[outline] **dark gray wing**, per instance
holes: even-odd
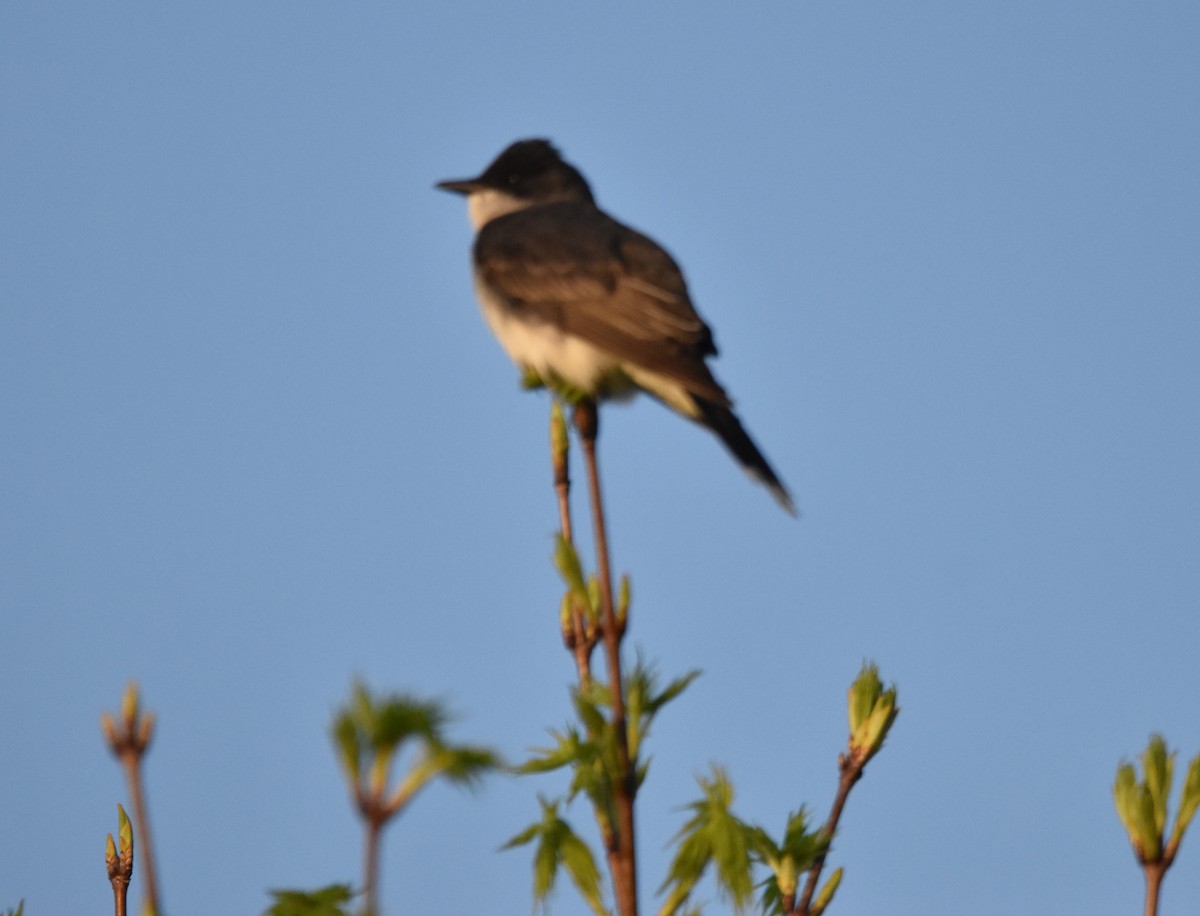
[[[705,365],[705,357],[717,353],[710,330],[692,306],[682,273],[671,257],[657,243],[586,204],[556,203],[520,210],[489,222],[478,233],[473,256],[481,279],[516,312],[530,320],[545,322],[613,354],[639,368],[675,380],[689,392],[726,407],[731,402]]]

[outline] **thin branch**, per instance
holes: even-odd
[[[143,879],[144,909],[151,914],[161,913],[156,875],[155,859],[149,828],[148,810],[143,789],[142,762],[149,749],[153,736],[155,721],[153,713],[140,711],[137,684],[132,682],[126,688],[122,703],[120,730],[110,714],[103,713],[102,726],[109,748],[122,765],[132,801],[140,851],[139,864]]]
[[[570,483],[568,453],[569,444],[565,432],[565,425],[557,400],[555,402],[551,418],[551,453],[554,481],[554,487],[558,501],[561,530],[564,539],[569,542],[573,541],[569,499]]]
[[[834,836],[849,794],[853,787],[862,776],[864,762],[842,753],[839,757],[840,777],[838,791],[826,823],[821,830],[823,834],[830,842]],[[786,911],[797,916],[809,916],[813,897],[816,892],[827,856],[829,845],[816,859],[810,871],[799,903],[794,910]]]
[[[140,868],[144,881],[144,892],[152,913],[159,913],[157,881],[149,827],[149,821],[142,783],[141,755],[124,754],[122,757],[134,810],[134,815],[141,847]]]
[[[1157,916],[1162,882],[1169,864],[1164,860],[1152,863],[1148,862],[1143,864],[1146,888],[1144,916]]]
[[[583,446],[594,522],[598,572],[600,584],[603,633],[608,664],[613,710],[612,725],[616,736],[619,773],[615,787],[617,815],[616,847],[610,846],[610,853],[615,852],[618,867],[613,874],[618,910],[624,916],[637,916],[637,879],[633,801],[636,788],[636,777],[629,756],[627,723],[620,660],[620,643],[625,629],[618,626],[614,605],[606,528],[595,450],[599,426],[597,406],[594,401],[585,400],[576,405],[573,418]]]
[[[114,912],[115,916],[127,916],[127,895],[128,881],[114,877],[109,879],[112,884],[114,895]]]
[[[565,541],[573,546],[573,531],[569,497],[570,489],[569,463],[568,459],[569,443],[561,410],[556,400],[551,417],[551,452],[555,491],[559,508],[561,533]],[[591,683],[591,656],[598,638],[594,632],[590,634],[585,610],[573,601],[570,608],[570,631],[564,631],[564,641],[575,662],[581,689],[587,690]]]
[[[379,916],[378,901],[379,889],[378,885],[382,827],[382,822],[378,816],[369,813],[364,819],[365,827],[364,860],[364,882],[365,916]]]

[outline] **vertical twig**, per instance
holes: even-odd
[[[569,443],[559,401],[555,400],[552,407],[550,432],[552,465],[555,491],[558,502],[561,532],[566,541],[573,542],[571,517],[569,500],[570,482],[568,454],[569,454]]]
[[[637,916],[636,858],[633,803],[636,786],[636,777],[629,756],[627,724],[620,660],[620,644],[623,634],[615,615],[606,529],[595,451],[599,420],[596,403],[589,399],[576,404],[573,418],[583,446],[593,515],[602,610],[602,625],[612,698],[613,716],[612,726],[616,736],[619,773],[615,788],[617,813],[617,829],[610,852],[615,852],[616,868],[613,875],[619,913],[623,916]]]
[[[1144,912],[1144,916],[1157,916],[1162,884],[1166,873],[1173,863],[1178,849],[1178,839],[1174,839],[1166,845],[1158,859],[1148,861],[1139,859],[1142,865],[1146,888]]]
[[[862,776],[864,761],[859,761],[854,755],[840,754],[839,759],[840,778],[838,790],[828,818],[822,829],[823,834],[830,842],[834,836],[849,794],[853,787]],[[819,854],[809,872],[799,904],[792,910],[785,911],[796,916],[809,916],[811,904],[818,885],[827,856],[828,846],[826,850]]]
[[[1145,863],[1143,866],[1146,888],[1144,916],[1157,916],[1159,899],[1162,882],[1167,868],[1167,863],[1161,862]]]
[[[573,546],[573,532],[569,498],[570,490],[569,461],[569,439],[559,402],[555,400],[551,414],[551,453],[555,491],[559,508],[561,533],[565,541]],[[570,611],[570,632],[564,631],[564,642],[574,658],[581,688],[586,690],[591,684],[591,655],[596,643],[595,633],[590,633],[584,609],[572,600]]]
[[[364,853],[364,877],[363,882],[365,905],[364,916],[378,916],[378,884],[382,821],[376,814],[364,811],[365,834]]]
[[[152,913],[159,913],[157,885],[150,839],[148,814],[143,792],[141,775],[140,754],[135,758],[130,754],[122,759],[126,772],[134,808],[134,816],[141,841],[141,871],[143,875],[145,896]]]
[[[115,916],[127,916],[127,898],[128,880],[112,874],[110,870],[110,881],[112,885],[114,896],[114,912]]]
[[[1143,867],[1145,875],[1146,889],[1145,916],[1157,916],[1161,887],[1166,873],[1173,863],[1177,854],[1182,835],[1180,834],[1172,838],[1164,847],[1161,858],[1157,861],[1144,863]]]
[[[139,707],[138,689],[135,682],[129,682],[122,700],[120,730],[110,713],[102,714],[102,727],[110,749],[122,765],[133,804],[141,854],[140,858],[145,900],[144,909],[152,914],[160,913],[155,861],[150,834],[148,812],[143,789],[142,762],[149,748],[153,735],[155,718],[152,712],[142,713]]]

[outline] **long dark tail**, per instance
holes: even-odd
[[[793,515],[797,514],[793,501],[788,491],[730,408],[693,395],[693,399],[699,411],[698,422],[714,432],[748,473],[755,479],[768,487],[774,497],[786,511]]]

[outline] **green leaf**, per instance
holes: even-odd
[[[810,832],[807,828],[808,811],[804,807],[788,815],[782,843],[778,844],[759,825],[747,826],[747,844],[753,859],[767,866],[772,875],[763,882],[760,905],[765,913],[783,913],[782,895],[794,896],[799,886],[799,878],[814,865],[817,858],[828,850],[830,840],[819,826]]]
[[[609,724],[602,711],[602,707],[611,708],[611,695],[606,685],[594,681],[588,690],[577,689],[573,691],[573,698],[576,714],[589,736],[595,737],[609,728]]]
[[[1168,798],[1173,780],[1173,771],[1174,755],[1169,753],[1165,741],[1161,735],[1156,734],[1151,736],[1147,747],[1142,756],[1145,785],[1152,807],[1154,828],[1156,834],[1161,837],[1165,829]]]
[[[509,849],[537,841],[534,856],[534,880],[533,891],[535,903],[542,904],[553,889],[559,868],[565,866],[570,878],[593,912],[602,916],[606,913],[603,903],[600,881],[600,874],[590,849],[575,833],[569,823],[558,815],[559,802],[539,798],[543,818],[509,840],[502,849]]]
[[[599,582],[595,576],[589,576],[587,582],[586,596],[587,598],[586,606],[588,613],[589,620],[594,623],[599,621],[601,617],[602,602]]]
[[[653,678],[649,681],[648,691],[648,701],[645,708],[645,714],[652,719],[667,704],[679,696],[702,672],[698,669],[694,669],[684,675],[673,680],[660,692],[655,692],[656,682]]]
[[[449,717],[445,710],[435,701],[422,701],[406,695],[393,695],[376,700],[374,719],[368,732],[369,741],[377,751],[389,751],[395,749],[411,738],[421,738],[437,741]]]
[[[618,624],[622,624],[627,620],[628,612],[631,602],[631,586],[630,577],[625,573],[621,578],[618,590],[618,594],[616,600],[615,614]]]
[[[1183,835],[1200,805],[1200,755],[1197,755],[1189,764],[1180,801],[1180,806],[1176,818],[1171,841],[1173,846],[1177,848],[1182,839]]]
[[[520,387],[525,390],[535,390],[546,386],[540,374],[533,369],[525,365],[521,369],[521,377],[519,381]]]
[[[344,757],[351,746],[351,728],[357,752],[372,751],[376,754],[395,754],[404,742],[412,738],[439,740],[441,732],[449,720],[449,715],[440,702],[420,699],[404,694],[398,694],[376,697],[360,682],[355,684],[350,703],[335,715],[334,738]]]
[[[1137,813],[1139,829],[1139,847],[1146,860],[1155,861],[1160,860],[1162,853],[1162,835],[1157,831],[1155,805],[1153,795],[1144,784],[1138,786]]]
[[[521,385],[528,389],[546,387],[568,404],[575,405],[590,398],[588,392],[573,385],[563,379],[555,373],[548,371],[540,374],[529,367],[524,367]]]
[[[635,791],[641,788],[647,778],[649,767],[652,757],[646,755],[635,769]]]
[[[811,831],[807,830],[808,810],[802,807],[795,812],[790,813],[785,829],[784,846],[785,851],[796,859],[800,871],[806,871],[818,857],[828,851],[831,840],[821,825]]]
[[[535,903],[542,903],[553,888],[556,879],[560,852],[559,848],[561,841],[560,831],[547,831],[539,833],[539,844],[535,847],[534,860],[534,875],[533,894]]]
[[[626,709],[627,713],[627,740],[631,759],[636,760],[655,718],[664,706],[680,695],[700,674],[700,670],[693,670],[673,680],[663,689],[659,690],[657,673],[639,656],[625,680]]]
[[[274,904],[265,912],[263,916],[350,916],[351,910],[341,904],[347,904],[356,896],[350,886],[345,884],[338,884],[310,892],[295,890],[273,890],[269,892],[274,899]]]
[[[848,712],[850,730],[853,735],[866,720],[870,713],[883,688],[878,672],[878,668],[873,662],[864,662],[861,671],[849,689]]]
[[[760,861],[769,865],[773,862],[782,859],[784,854],[782,850],[760,825],[747,825],[746,834],[747,845],[752,854]]]
[[[130,821],[122,806],[118,804],[119,829],[118,838],[119,851],[123,855],[132,850],[134,841],[132,826]]]
[[[559,612],[559,618],[560,628],[563,634],[564,639],[570,639],[574,631],[574,611],[578,603],[573,597],[570,591],[566,591],[560,601]]]
[[[1137,795],[1136,775],[1133,766],[1126,762],[1122,762],[1118,768],[1113,788],[1114,804],[1119,817],[1132,842],[1136,843],[1138,834]]]
[[[721,768],[714,765],[712,779],[697,778],[703,795],[701,799],[686,807],[693,813],[674,839],[678,848],[660,892],[671,890],[663,912],[674,913],[686,900],[710,864],[714,865],[719,888],[741,910],[749,900],[753,892],[752,865],[747,838],[748,827],[730,811],[733,798],[733,787],[726,774]]]
[[[571,769],[572,776],[568,796],[569,801],[582,792],[596,809],[596,815],[602,824],[611,826],[615,819],[614,796],[610,765],[598,741],[604,741],[603,735],[596,740],[584,739],[576,728],[568,727],[564,732],[550,732],[557,742],[555,747],[536,749],[534,756],[514,769],[521,775],[546,772],[566,767]],[[611,736],[611,727],[603,723],[607,733]]]
[[[492,750],[483,747],[460,745],[447,745],[438,748],[434,759],[441,774],[451,783],[474,787],[484,775],[500,766],[499,758]]]
[[[556,398],[551,403],[550,424],[550,440],[552,460],[558,463],[566,461],[569,448],[569,437],[564,413],[560,402]]]
[[[127,684],[122,697],[121,711],[122,717],[129,729],[137,720],[140,706],[139,689],[137,682],[131,680]]]
[[[361,777],[361,760],[362,748],[359,742],[359,735],[352,714],[348,711],[343,711],[336,716],[331,730],[333,739],[342,764],[352,785],[358,787]]]
[[[607,912],[603,902],[600,873],[590,848],[569,828],[561,843],[561,860],[577,889],[594,913],[604,916]]]
[[[594,750],[581,737],[578,731],[571,726],[564,732],[553,731],[549,732],[557,743],[551,748],[535,748],[530,752],[535,755],[515,768],[515,772],[522,774],[549,772],[584,760],[594,755]]]
[[[1137,782],[1133,765],[1123,762],[1119,767],[1114,785],[1114,801],[1119,816],[1126,829],[1138,858],[1143,861],[1157,861],[1162,854],[1161,835],[1155,826],[1155,806],[1153,796],[1145,784]]]
[[[524,830],[515,835],[503,844],[500,848],[501,852],[526,845],[539,836],[541,829],[541,822],[535,822]]]
[[[843,875],[843,869],[839,867],[832,873],[819,892],[810,910],[811,916],[820,916],[832,900],[841,882]]]
[[[485,748],[447,745],[431,742],[426,745],[423,755],[413,764],[389,799],[388,808],[391,813],[399,811],[419,790],[440,776],[453,784],[474,788],[485,773],[498,767],[498,758],[493,752]]]
[[[580,560],[572,543],[561,534],[557,534],[555,540],[554,563],[560,575],[572,593],[586,603],[588,599],[588,592]]]
[[[759,906],[762,912],[771,916],[785,916],[780,889],[775,876],[771,875],[759,885],[762,889],[759,900]]]
[[[772,878],[768,880],[769,897],[764,893],[763,906],[769,910],[775,905],[770,902],[785,894],[794,894],[798,888],[799,876],[810,869],[819,855],[828,850],[829,841],[819,827],[810,833],[807,829],[807,810],[803,808],[789,814],[782,843],[777,845],[761,826],[747,826],[746,840],[753,859],[765,865],[772,871]]]

